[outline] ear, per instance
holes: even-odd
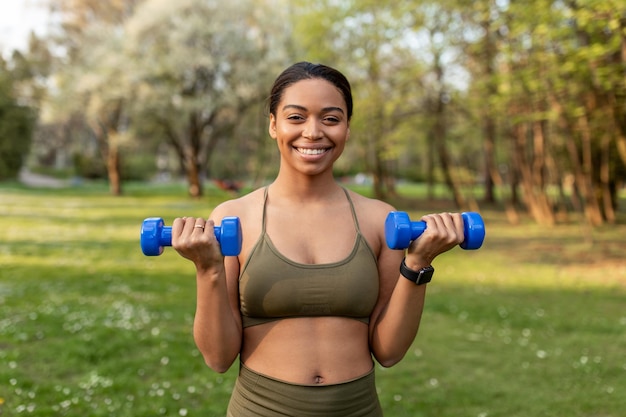
[[[276,119],[274,115],[272,114],[270,114],[270,119],[268,131],[270,136],[274,139],[278,138],[277,137],[276,130]]]
[[[347,130],[346,135],[346,139],[344,140],[348,141],[350,137],[350,131],[349,124]]]

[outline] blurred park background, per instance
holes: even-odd
[[[278,155],[267,133],[266,99],[273,80],[284,67],[301,60],[326,63],[343,71],[352,82],[355,105],[350,141],[337,166],[337,176],[349,188],[388,201],[416,217],[430,210],[478,210],[486,220],[487,240],[479,252],[452,251],[438,261],[437,282],[430,286],[424,322],[414,348],[396,368],[377,370],[381,400],[389,416],[555,416],[616,417],[626,415],[626,38],[626,4],[620,0],[475,0],[416,1],[324,0],[303,3],[283,0],[40,0],[36,6],[48,12],[45,32],[32,32],[24,47],[0,55],[0,415],[83,416],[222,415],[237,369],[220,376],[205,368],[191,338],[194,291],[192,269],[174,253],[147,259],[139,252],[138,233],[142,218],[208,214],[214,205],[271,181],[278,168]]]

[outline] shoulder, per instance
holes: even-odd
[[[264,192],[265,188],[259,188],[241,197],[223,202],[216,206],[212,212],[210,217],[218,223],[223,217],[230,216],[235,216],[244,219],[249,217],[253,214],[256,213],[263,204]]]
[[[362,217],[363,219],[375,221],[380,220],[381,216],[383,223],[389,211],[393,211],[396,209],[390,204],[378,199],[366,197],[360,194],[350,190],[348,192],[357,212],[360,221]]]
[[[349,190],[348,192],[353,203],[361,231],[366,238],[373,250],[379,255],[385,251],[386,246],[384,233],[385,221],[390,211],[395,211],[394,207],[390,204],[378,199],[370,198]]]

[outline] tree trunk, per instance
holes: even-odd
[[[579,130],[581,139],[581,150],[582,156],[577,175],[576,174],[577,184],[581,191],[584,203],[585,214],[588,221],[594,226],[600,226],[603,222],[603,218],[596,194],[593,176],[594,170],[592,154],[592,146],[591,131],[589,126],[589,122],[585,114],[578,119]],[[575,156],[572,152],[572,158]]]
[[[494,176],[498,174],[495,159],[496,135],[496,126],[489,103],[497,94],[497,87],[495,77],[494,63],[496,52],[496,46],[493,38],[490,17],[480,22],[484,32],[483,45],[484,59],[482,60],[484,64],[484,74],[487,84],[487,94],[482,113],[484,120],[483,128],[484,136],[485,167],[484,174],[484,201],[490,203],[495,203],[494,186],[498,179]]]
[[[122,195],[122,190],[120,168],[120,156],[119,147],[115,138],[112,142],[110,139],[106,160],[107,172],[108,176],[110,193],[115,196],[119,196]],[[112,134],[114,137],[116,134]]]
[[[97,128],[95,131],[97,141],[99,145],[100,151],[107,170],[107,176],[109,183],[109,190],[112,195],[117,196],[122,195],[122,184],[120,171],[121,163],[121,158],[119,146],[119,134],[118,130],[119,124],[119,112],[115,112],[115,116],[109,119],[109,124],[100,120],[97,123]]]
[[[606,132],[602,139],[601,147],[600,176],[600,181],[602,201],[601,201],[604,217],[608,223],[613,224],[616,222],[616,215],[614,207],[613,194],[611,190],[610,159],[610,136]]]
[[[535,221],[540,224],[548,226],[552,226],[555,222],[555,218],[547,197],[541,188],[541,184],[536,184],[537,176],[534,175],[532,162],[526,157],[527,147],[528,125],[522,122],[513,127],[513,137],[515,145],[514,157],[520,174],[520,183],[524,200],[528,210]]]
[[[433,139],[436,144],[436,148],[438,152],[439,161],[444,175],[445,182],[452,193],[457,208],[462,209],[466,207],[466,202],[463,196],[458,183],[451,172],[451,166],[450,159],[446,144],[446,136],[447,132],[445,116],[446,117],[445,104],[439,96],[435,108],[435,120],[433,128]]]

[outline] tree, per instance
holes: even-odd
[[[36,111],[30,107],[22,104],[16,94],[16,83],[14,72],[10,70],[4,59],[0,56],[0,180],[16,178],[29,152],[36,121]]]
[[[405,4],[392,7],[375,0],[339,2],[327,1],[310,3],[298,9],[295,19],[294,37],[298,39],[306,52],[306,59],[326,63],[344,70],[352,84],[356,112],[351,125],[351,136],[353,145],[348,147],[343,164],[354,164],[353,169],[362,168],[373,176],[373,192],[379,199],[396,195],[395,184],[398,158],[407,154],[401,151],[408,144],[414,147],[422,138],[416,127],[421,106],[423,66],[413,52],[410,42],[413,21],[411,5]],[[412,167],[411,175],[419,176]]]
[[[222,4],[196,0],[187,0],[178,2],[147,1],[128,24],[127,43],[133,76],[129,87],[138,94],[134,100],[133,112],[136,117],[162,131],[169,145],[176,151],[188,181],[190,195],[197,197],[202,195],[202,175],[219,141],[233,138],[233,132],[246,110],[261,101],[278,69],[283,67],[285,60],[281,51],[284,40],[273,28],[280,27],[276,16],[267,3],[248,0],[237,0]]]
[[[140,1],[123,1],[103,2],[91,0],[51,0],[52,7],[63,16],[62,33],[58,40],[65,52],[59,57],[58,64],[59,70],[57,74],[58,94],[53,100],[54,118],[70,125],[80,113],[93,132],[106,167],[110,190],[113,195],[122,194],[121,169],[122,148],[129,139],[129,123],[128,104],[133,92],[127,89],[128,83],[125,78],[130,76],[127,63],[123,53],[125,43],[124,23],[133,13]]]

